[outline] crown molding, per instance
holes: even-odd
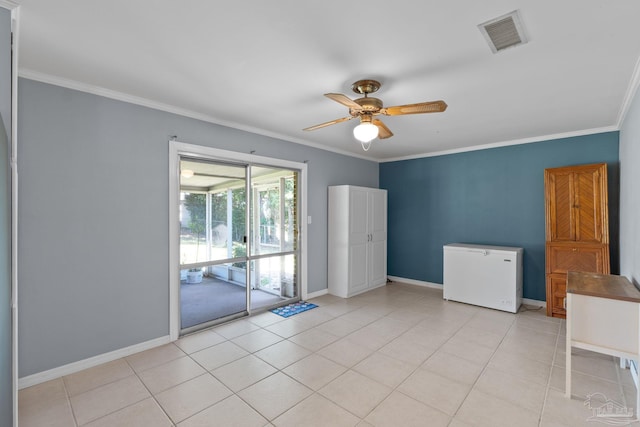
[[[11,10],[14,9],[18,8],[20,6],[18,3],[8,0],[0,0],[0,7]]]
[[[627,113],[636,94],[637,90],[640,85],[640,56],[635,65],[624,99],[618,114],[617,125],[618,129],[621,128]]]
[[[448,150],[426,153],[415,155],[399,157],[381,160],[380,163],[417,159],[419,158],[434,157],[453,154],[510,146],[547,141],[553,140],[601,133],[620,130],[618,126],[606,126],[604,127],[587,129],[583,130],[561,133],[552,134],[528,138],[519,139],[479,145]]]
[[[230,121],[222,120],[218,118],[171,105],[140,97],[69,79],[59,77],[24,68],[20,68],[18,72],[19,77],[83,92],[137,105],[182,116],[243,131],[275,139],[307,146],[325,151],[375,162],[380,160],[369,156],[359,155],[348,151],[313,143],[309,141],[276,133]]]
[[[267,137],[298,144],[342,155],[380,163],[408,160],[496,148],[514,145],[518,145],[613,131],[618,131],[637,89],[640,84],[640,58],[639,58],[622,107],[616,125],[581,130],[492,143],[441,151],[423,153],[414,155],[382,159],[375,158],[311,142],[303,139],[295,138],[230,121],[222,120],[218,118],[167,104],[85,83],[63,78],[32,70],[22,68],[18,71],[19,77],[67,88],[141,106],[243,131]],[[8,0],[0,0],[0,3]]]

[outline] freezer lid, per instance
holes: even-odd
[[[442,246],[445,251],[457,251],[464,252],[471,251],[475,252],[479,251],[508,252],[523,252],[523,248],[517,247],[498,246],[486,245],[471,244],[461,243],[453,243]]]

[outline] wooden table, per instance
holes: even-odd
[[[575,347],[618,357],[640,361],[640,291],[623,276],[576,272],[568,272],[567,280],[566,355],[566,381],[565,396],[571,398],[571,348]],[[640,392],[637,392],[636,413],[640,407]]]

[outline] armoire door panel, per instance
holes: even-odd
[[[601,193],[600,189],[602,184],[600,171],[596,170],[576,174],[576,226],[576,241],[587,242],[602,242],[602,224]]]
[[[386,192],[374,192],[369,195],[371,202],[371,206],[369,211],[371,215],[369,229],[372,235],[380,235],[386,240],[386,235],[387,219],[386,214],[387,196]]]
[[[365,236],[368,234],[368,229],[367,218],[369,209],[367,192],[355,189],[349,193],[350,201],[350,210],[349,215],[350,227],[349,227],[351,235],[357,235],[359,234]]]
[[[549,212],[550,217],[547,222],[547,240],[558,241],[571,241],[575,240],[575,222],[573,204],[573,182],[571,173],[546,174],[547,181]]]
[[[566,295],[566,274],[551,274],[547,276],[547,292],[548,296],[547,309],[547,315],[562,318],[566,317],[565,301]]]
[[[567,271],[578,271],[600,273],[604,273],[604,261],[608,258],[605,253],[607,248],[603,245],[582,245],[578,246],[570,245],[547,244],[547,273],[557,273],[566,274]]]
[[[367,271],[368,265],[368,243],[353,245],[349,247],[349,257],[350,261],[349,270],[349,286],[350,292],[356,293],[368,288],[368,275]]]
[[[386,249],[387,251],[386,241],[379,241],[370,243],[370,276],[369,278],[370,286],[376,286],[385,283],[386,279]]]

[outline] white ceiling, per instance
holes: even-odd
[[[532,0],[438,1],[424,0],[368,1],[328,0],[321,1],[281,0],[218,1],[208,0],[18,0],[21,5],[19,68],[21,76],[94,91],[277,138],[377,160],[404,158],[489,144],[515,142],[617,128],[629,93],[640,52],[640,2],[636,0]],[[375,142],[366,154],[351,135],[356,120],[305,133],[302,128],[348,115],[347,108],[322,96],[326,92],[340,92],[357,99],[350,85],[361,78],[375,78],[384,84],[375,95],[388,106],[443,99],[449,104],[446,113],[381,117],[396,136]],[[518,9],[530,43],[493,54],[476,25]]]

